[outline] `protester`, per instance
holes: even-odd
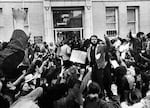
[[[93,81],[98,83],[104,93],[104,79],[103,81],[104,75],[104,70],[107,63],[105,62],[107,62],[105,58],[106,54],[106,53],[109,49],[110,47],[110,43],[109,39],[105,36],[104,37],[106,41],[106,45],[100,44],[98,42],[98,37],[96,35],[92,35],[90,39],[91,43],[91,45],[88,49],[87,51],[87,55],[90,67],[92,67],[92,73],[91,77]]]

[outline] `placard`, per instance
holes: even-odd
[[[73,63],[78,63],[85,64],[87,55],[87,52],[82,51],[78,50],[72,50],[71,57],[70,56],[70,61],[75,62]]]

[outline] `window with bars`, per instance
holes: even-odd
[[[127,7],[127,21],[128,31],[130,31],[134,34],[136,34],[138,31],[138,7],[129,7],[131,6]]]
[[[118,8],[116,7],[106,7],[106,34],[109,36],[117,36],[118,34]]]

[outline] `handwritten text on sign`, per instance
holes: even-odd
[[[77,63],[85,64],[86,59],[87,55],[87,53],[83,51],[77,50],[72,50],[71,57],[70,56],[70,61]]]

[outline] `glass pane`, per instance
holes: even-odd
[[[0,8],[0,26],[3,25],[4,19],[3,21],[3,17],[2,8]]]
[[[116,29],[116,24],[115,23],[113,24],[106,24],[108,30],[109,29]]]
[[[134,34],[136,34],[136,28],[135,23],[128,23],[128,31],[132,30],[130,31]]]
[[[2,8],[0,8],[0,14],[2,14]]]
[[[115,23],[116,21],[115,22],[115,17],[106,17],[106,23]]]
[[[53,13],[54,24],[54,28],[73,28],[82,27],[82,10],[54,10]]]
[[[24,8],[24,12],[25,11],[27,16],[24,23],[26,25],[28,25],[28,8]]]
[[[128,9],[127,12],[127,20],[130,21],[136,21],[135,13],[135,9]]]
[[[72,48],[78,48],[79,46],[80,40],[81,38],[80,31],[57,31],[57,35],[56,33],[57,38],[57,42],[60,43],[65,42],[69,42],[70,43]]]
[[[79,10],[75,10],[77,11],[73,11],[73,17],[81,17],[82,12]]]
[[[106,8],[106,16],[115,16],[115,8]]]

